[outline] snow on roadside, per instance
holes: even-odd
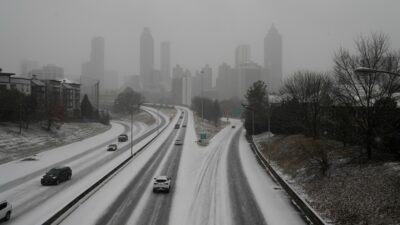
[[[288,225],[305,224],[298,211],[291,205],[290,200],[278,184],[275,183],[257,161],[245,137],[245,131],[243,131],[240,137],[239,145],[241,162],[243,166],[243,169],[249,182],[251,188],[260,207],[268,224],[273,225]]]
[[[106,131],[112,127],[97,123],[79,123],[73,122],[71,123],[64,123],[59,130],[46,131],[37,123],[30,125],[29,129],[23,129],[21,134],[18,134],[18,128],[15,124],[5,123],[0,123],[0,163],[4,163],[41,152],[50,148],[63,145],[84,139]]]

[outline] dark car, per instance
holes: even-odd
[[[126,134],[122,134],[118,136],[118,141],[121,142],[126,142],[128,140],[128,136]]]
[[[109,146],[108,144],[107,151],[116,151],[117,149],[117,145],[115,144],[110,144]]]
[[[9,202],[5,201],[0,201],[0,220],[4,221],[8,221],[11,217],[12,210],[12,206]]]
[[[175,126],[175,129],[179,129],[180,127],[179,123],[178,125],[177,123]]]
[[[182,127],[185,128],[188,126],[185,124],[183,124]]]
[[[72,175],[72,171],[70,167],[59,167],[57,168],[53,168],[44,175],[41,180],[41,184],[44,185],[57,185],[62,182],[65,181],[70,180]]]

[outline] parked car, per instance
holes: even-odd
[[[164,192],[169,193],[171,186],[171,178],[166,176],[159,176],[153,179],[155,180],[153,187],[153,191],[154,193],[159,192]]]
[[[8,221],[11,217],[12,210],[12,206],[9,202],[5,201],[0,201],[0,219],[3,221]]]
[[[127,134],[122,134],[118,136],[118,141],[120,142],[124,142],[128,141],[128,137]]]
[[[118,147],[117,146],[116,144],[110,144],[109,146],[108,144],[107,151],[116,151]]]
[[[44,175],[41,180],[41,184],[44,185],[50,185],[54,184],[57,185],[60,183],[71,179],[72,175],[72,171],[70,167],[60,167],[56,168],[53,168]]]
[[[179,123],[178,125],[177,123],[175,126],[175,129],[179,129],[180,127]]]
[[[183,140],[178,139],[175,141],[175,145],[183,145]]]

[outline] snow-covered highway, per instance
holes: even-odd
[[[7,199],[13,206],[13,211],[11,220],[5,224],[41,224],[48,218],[72,199],[115,167],[130,155],[130,141],[121,143],[118,143],[118,150],[114,152],[107,152],[106,147],[109,143],[113,143],[117,142],[117,136],[122,133],[127,133],[130,138],[130,126],[122,122],[114,122],[110,130],[99,135],[87,139],[38,154],[36,161],[15,161],[0,165],[0,199]],[[168,117],[160,113],[161,117],[157,118],[157,114],[155,110],[149,109],[145,109],[160,121],[150,126],[140,123],[134,123],[133,132],[133,136],[134,152],[142,146],[158,132],[157,123],[162,127],[167,125]],[[57,186],[40,186],[40,177],[50,168],[61,165],[66,165],[71,167],[73,172],[72,180],[61,184]]]
[[[61,223],[65,225],[80,224],[178,224],[216,224],[220,225],[237,224],[285,224],[290,225],[305,224],[299,212],[295,209],[286,195],[272,180],[258,164],[245,139],[241,122],[235,119],[231,122],[236,128],[228,126],[219,132],[211,141],[209,146],[201,147],[196,144],[196,135],[194,131],[193,116],[190,110],[180,109],[185,111],[183,121],[176,118],[159,138],[138,155],[105,185],[84,202]],[[171,193],[166,194],[152,193],[153,178],[159,175],[171,176],[173,181]],[[175,139],[181,139],[185,142],[182,147],[173,145]],[[175,123],[187,124],[187,128],[174,129]]]

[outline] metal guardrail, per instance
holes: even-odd
[[[113,169],[100,179],[80,194],[61,209],[54,214],[41,225],[46,225],[59,224],[63,218],[64,214],[71,210],[82,200],[90,194],[97,188],[114,175],[124,166],[133,159],[134,155],[135,156],[144,149],[156,139],[170,124],[172,120],[170,120],[166,126],[158,133],[146,143],[144,145],[125,160]]]
[[[303,213],[306,218],[311,224],[318,225],[328,225],[309,204],[301,197],[297,193],[284,179],[280,176],[268,162],[260,152],[257,146],[254,142],[251,136],[246,134],[246,138],[250,144],[252,150],[260,162],[264,167],[283,188],[290,197],[299,210]]]

